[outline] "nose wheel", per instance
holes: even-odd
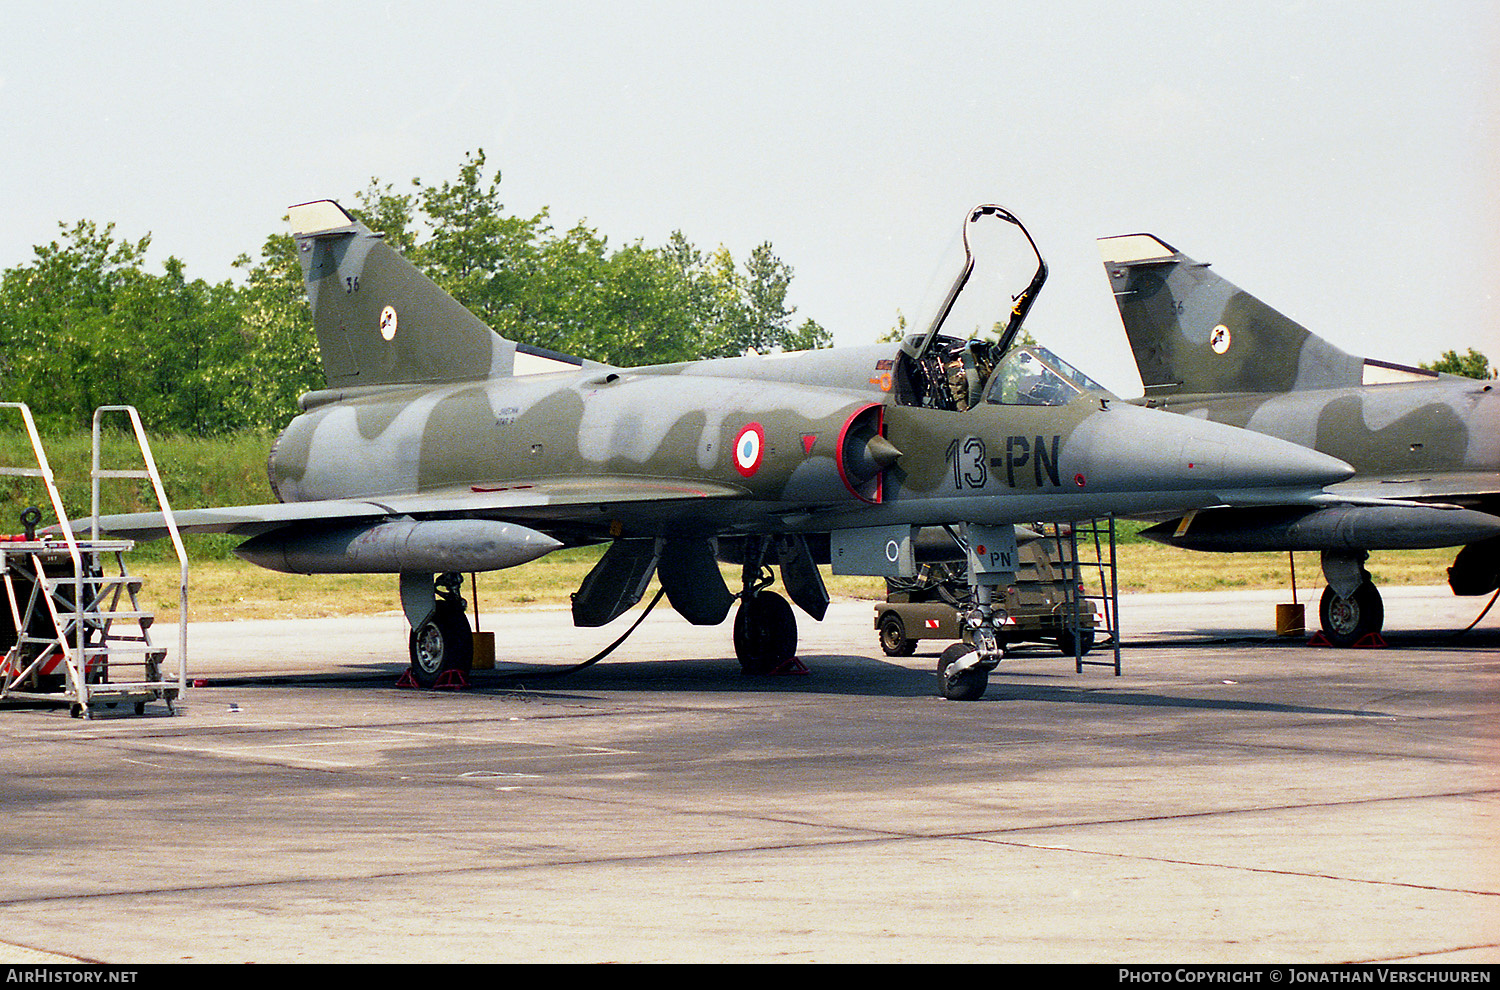
[[[987,688],[988,668],[978,661],[978,654],[973,646],[960,642],[949,646],[940,656],[937,668],[940,695],[947,700],[964,701],[976,700],[982,696]]]
[[[1013,526],[996,527],[964,523],[957,538],[967,554],[967,605],[962,617],[964,640],[947,648],[940,656],[937,671],[940,696],[947,700],[970,701],[979,699],[985,692],[989,674],[1004,658],[1005,644],[1001,633],[1010,620],[1002,597],[997,597],[997,589],[1015,582],[1018,550]]]

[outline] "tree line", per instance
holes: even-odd
[[[295,413],[297,396],[324,384],[294,240],[288,233],[270,234],[254,257],[244,252],[233,262],[241,277],[214,284],[188,276],[183,261],[169,256],[159,274],[144,267],[151,236],[122,239],[111,225],[84,220],[60,225],[60,238],[34,247],[31,262],[0,271],[0,401],[25,401],[50,432],[85,426],[99,404],[135,404],[152,432],[205,436],[280,429]],[[740,262],[724,247],[702,252],[679,231],[655,248],[638,241],[617,247],[584,222],[558,231],[545,208],[531,217],[510,214],[500,200],[500,177],[480,150],[466,154],[455,178],[432,184],[414,178],[402,188],[373,179],[347,208],[499,333],[517,341],[622,367],[830,346],[831,335],[811,318],[796,323],[786,297],[794,273],[765,241]],[[1471,349],[1465,356],[1449,351],[1426,367],[1482,379],[1495,376],[1485,355]],[[898,323],[885,340],[905,335],[905,320]]]
[[[1454,350],[1445,351],[1435,362],[1419,364],[1419,368],[1476,379],[1493,379],[1500,375],[1496,368],[1492,368],[1486,355],[1470,347],[1465,355],[1460,355]]]
[[[296,412],[297,395],[324,385],[294,239],[284,232],[267,236],[256,257],[242,253],[233,264],[242,277],[215,284],[188,277],[183,261],[170,256],[158,275],[144,267],[151,237],[119,238],[113,224],[60,223],[60,238],[34,247],[31,262],[0,272],[0,400],[26,402],[44,425],[58,430],[87,425],[97,405],[132,403],[152,430],[203,436],[280,429]],[[431,184],[414,178],[404,190],[375,179],[346,208],[497,331],[510,339],[610,364],[628,366],[829,346],[830,334],[810,318],[795,324],[786,296],[794,273],[766,241],[738,262],[725,247],[701,252],[678,231],[657,248],[638,241],[617,247],[583,222],[560,232],[545,209],[531,217],[509,214],[500,199],[500,172],[487,170],[483,149],[466,154],[455,179]]]

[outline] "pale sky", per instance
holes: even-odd
[[[0,3],[0,268],[22,264],[67,221],[115,222],[120,237],[153,236],[149,268],[176,254],[192,277],[225,280],[238,252],[256,253],[292,204],[322,197],[351,201],[374,177],[397,185],[454,178],[465,152],[482,147],[501,172],[506,206],[525,215],[547,206],[560,229],[582,218],[615,243],[662,244],[676,228],[703,250],[725,244],[739,259],[766,239],[796,272],[790,301],[846,344],[868,343],[915,310],[968,206],[996,201],[1027,222],[1052,271],[1028,325],[1037,337],[1123,396],[1140,392],[1094,241],[1100,236],[1149,230],[1348,351],[1412,364],[1473,346],[1500,361],[1500,71],[1500,3],[1477,1],[932,3],[496,2]]]

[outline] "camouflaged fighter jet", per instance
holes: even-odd
[[[1142,533],[1165,544],[1202,551],[1321,550],[1326,585],[1319,614],[1324,635],[1336,645],[1350,645],[1383,628],[1383,603],[1364,565],[1369,550],[1463,547],[1449,571],[1450,585],[1457,595],[1485,595],[1500,586],[1500,401],[1494,381],[1480,381],[1349,355],[1150,234],[1101,238],[1101,251],[1144,386],[1144,405],[1252,430],[1321,451],[1354,465],[1358,476],[1328,489],[1348,501],[1342,505],[1210,509],[1168,520]]]
[[[991,345],[941,334],[975,274],[969,236],[980,227],[1025,228],[998,206],[977,208],[964,221],[965,263],[926,332],[899,343],[626,369],[599,365],[502,339],[333,201],[290,208],[328,388],[308,394],[269,454],[269,474],[278,504],[179,512],[180,529],[245,534],[238,555],[267,568],[296,573],[398,573],[414,678],[423,685],[471,663],[471,637],[460,592],[462,573],[513,567],[565,546],[610,544],[571,602],[576,625],[603,626],[637,602],[654,574],[674,609],[693,624],[720,624],[738,599],[733,641],[746,671],[773,668],[796,654],[796,621],[785,597],[768,590],[776,563],[790,600],[820,620],[829,602],[817,565],[830,562],[837,573],[915,574],[913,532],[920,526],[961,524],[975,592],[970,625],[999,625],[988,591],[1015,570],[1015,523],[1316,497],[1322,485],[1350,476],[1347,464],[1290,443],[1123,403],[1037,348],[1004,352],[1046,276],[1039,252],[1031,282],[1013,301],[1002,338]],[[948,697],[977,697],[1001,650],[981,633],[978,648],[946,661],[940,681]],[[107,532],[144,539],[161,534],[160,517],[120,516],[102,521]],[[718,562],[740,565],[741,588],[731,594]]]

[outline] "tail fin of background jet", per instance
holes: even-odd
[[[1435,373],[1349,355],[1211,271],[1207,264],[1194,261],[1151,234],[1135,234],[1103,238],[1098,243],[1147,398],[1179,394],[1224,393],[1269,393],[1435,378]]]
[[[374,385],[439,383],[484,379],[534,371],[576,368],[581,362],[505,340],[333,201],[324,200],[290,207],[290,221],[298,247],[326,378],[330,389]]]

